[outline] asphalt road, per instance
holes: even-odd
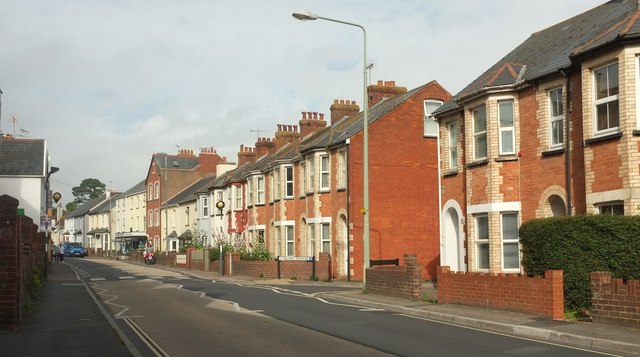
[[[70,259],[69,263],[75,266],[82,279],[89,283],[95,293],[116,319],[119,326],[131,339],[143,355],[172,356],[211,355],[236,356],[291,356],[295,355],[368,356],[396,355],[401,356],[596,356],[601,354],[460,327],[370,308],[335,303],[319,297],[321,293],[341,287],[329,286],[268,286],[252,284],[242,284],[193,278],[151,266],[142,266],[116,261],[93,261],[81,259]]]

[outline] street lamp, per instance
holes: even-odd
[[[370,249],[369,245],[370,227],[369,204],[369,184],[368,131],[368,113],[367,78],[367,46],[366,31],[363,26],[354,23],[323,17],[308,11],[293,12],[292,16],[297,19],[303,21],[319,19],[357,27],[363,31],[364,40],[363,85],[363,176],[363,207],[361,211],[364,219],[363,230],[363,281],[366,281],[366,270],[370,265]]]

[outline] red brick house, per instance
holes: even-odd
[[[363,240],[362,191],[363,115],[354,101],[336,101],[331,107],[331,125],[327,126],[323,114],[304,111],[298,125],[279,125],[274,139],[259,138],[255,148],[241,147],[238,159],[243,165],[219,178],[210,187],[214,201],[221,199],[225,204],[224,217],[213,231],[223,228],[235,241],[245,239],[248,246],[263,241],[274,256],[317,256],[321,252],[329,252],[332,258],[332,274],[335,278],[361,280],[363,276]],[[370,98],[369,124],[370,232],[370,258],[375,260],[400,258],[403,254],[416,253],[421,266],[423,279],[435,279],[440,253],[438,194],[437,125],[429,114],[452,96],[434,80],[411,91],[390,82],[379,82],[368,87]]]
[[[226,158],[221,157],[211,148],[203,148],[197,158],[191,150],[180,149],[177,155],[171,155],[164,153],[157,153],[152,155],[145,183],[147,192],[146,197],[146,229],[149,245],[160,251],[167,249],[167,236],[170,232],[166,232],[166,217],[162,217],[165,202],[182,190],[202,178],[216,173],[216,166],[220,163],[225,162]]]
[[[520,251],[517,230],[521,223],[534,218],[572,214],[593,214],[604,213],[634,215],[640,212],[640,121],[638,101],[640,90],[640,10],[637,1],[612,1],[535,33],[472,82],[434,113],[439,122],[440,142],[442,233],[442,264],[459,271],[520,272]]]

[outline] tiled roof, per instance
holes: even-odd
[[[563,69],[568,69],[573,66],[576,59],[608,46],[614,46],[627,40],[636,38],[640,33],[638,1],[627,1],[613,0],[535,33],[463,89],[449,101],[435,111],[436,115],[459,107],[458,102],[462,99],[487,90],[502,86],[514,86],[521,83],[530,82]]]
[[[79,217],[83,216],[106,199],[106,195],[104,194],[100,196],[89,200],[78,207],[73,211],[68,214],[68,217]],[[65,217],[67,216],[66,214]]]
[[[104,202],[103,202],[96,206],[90,209],[89,215],[90,214],[96,214],[109,212],[110,210],[116,206],[116,201],[119,197],[122,194],[118,193],[111,192],[109,198],[104,197]]]
[[[39,139],[12,139],[0,138],[0,176],[45,176],[46,152],[46,145],[45,140]]]
[[[120,198],[125,197],[136,194],[143,193],[146,191],[145,179],[142,180],[135,185],[124,192],[122,194]]]
[[[153,160],[155,160],[157,168],[165,168],[179,170],[191,170],[199,165],[199,158],[195,157],[186,157],[164,154],[153,154]],[[166,165],[164,164],[166,160]]]

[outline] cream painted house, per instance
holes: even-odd
[[[117,197],[115,205],[112,210],[112,215],[114,218],[114,249],[121,254],[132,251],[147,244],[146,223],[146,195],[145,180],[141,181]]]

